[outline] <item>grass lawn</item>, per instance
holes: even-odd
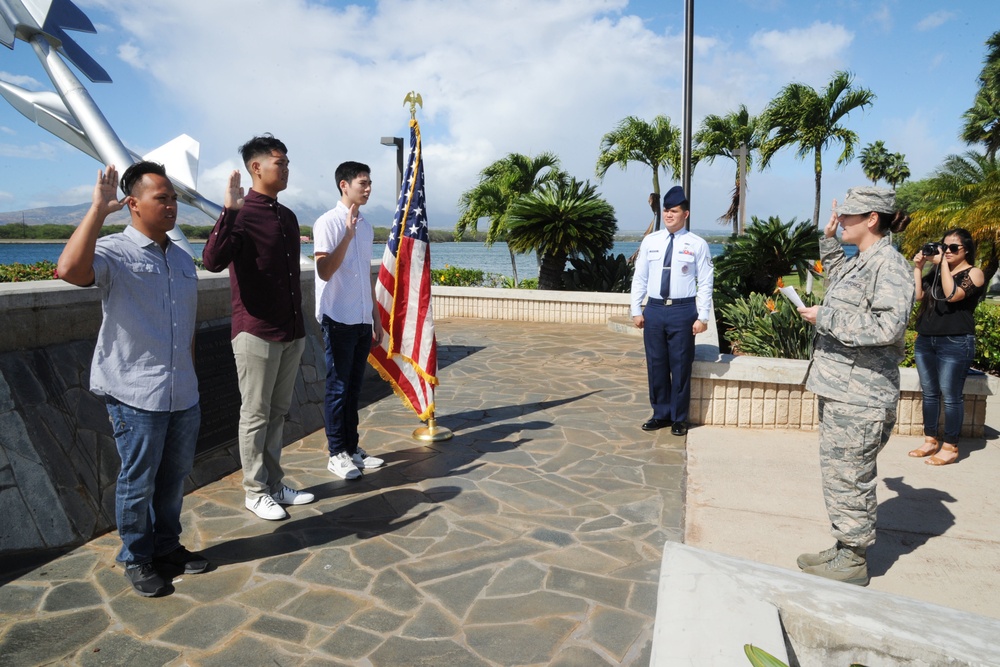
[[[794,287],[800,295],[805,293],[805,287],[803,282],[799,278],[797,272],[789,275],[783,276],[782,280],[786,286]],[[825,284],[823,280],[814,277],[812,287],[813,292],[821,301],[825,293]]]

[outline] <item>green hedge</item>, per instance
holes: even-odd
[[[43,280],[47,280],[56,278],[56,264],[47,260],[28,265],[19,263],[5,264],[0,264],[0,282],[19,282]]]
[[[808,359],[811,352],[812,327],[806,324],[787,300],[777,295],[771,297],[753,292],[749,297],[738,299],[719,308],[719,314],[728,327],[721,333],[731,346],[733,353],[773,358]],[[974,369],[993,374],[1000,374],[1000,305],[984,301],[975,311],[976,355],[973,365]],[[914,345],[916,336],[912,319],[905,338],[905,352],[902,367],[914,367]],[[807,305],[818,303],[820,299],[814,295],[801,295]]]

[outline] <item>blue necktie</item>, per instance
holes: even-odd
[[[672,251],[674,236],[671,232],[663,263],[663,267],[661,275],[660,292],[661,298],[665,299],[669,298],[672,255]]]

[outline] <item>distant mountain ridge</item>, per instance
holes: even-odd
[[[90,206],[89,202],[77,205],[45,207],[20,211],[0,212],[0,225],[22,223],[22,214],[24,225],[58,224],[63,225],[78,225]],[[178,211],[177,224],[200,226],[212,226],[215,221],[201,211],[185,204],[180,204]],[[362,212],[373,226],[387,227],[391,225],[393,212],[383,207],[373,207]],[[292,207],[300,225],[312,227],[318,217],[329,210],[325,208],[305,207]],[[108,224],[127,224],[128,215],[126,211],[121,211],[107,218]]]

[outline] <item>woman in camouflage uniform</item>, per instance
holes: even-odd
[[[869,583],[865,549],[875,541],[876,495],[876,456],[886,443],[895,424],[899,389],[899,366],[904,354],[904,336],[914,299],[914,283],[910,264],[891,244],[887,233],[904,231],[910,217],[896,211],[894,191],[883,188],[863,187],[849,189],[845,201],[838,207],[836,201],[819,250],[827,277],[825,296],[821,305],[798,309],[804,319],[815,325],[814,347],[805,388],[818,396],[820,458],[824,497],[836,545],[820,553],[800,555],[798,563],[803,570],[826,578],[864,586]],[[843,241],[857,246],[860,254],[848,260],[835,234],[839,225]]]

